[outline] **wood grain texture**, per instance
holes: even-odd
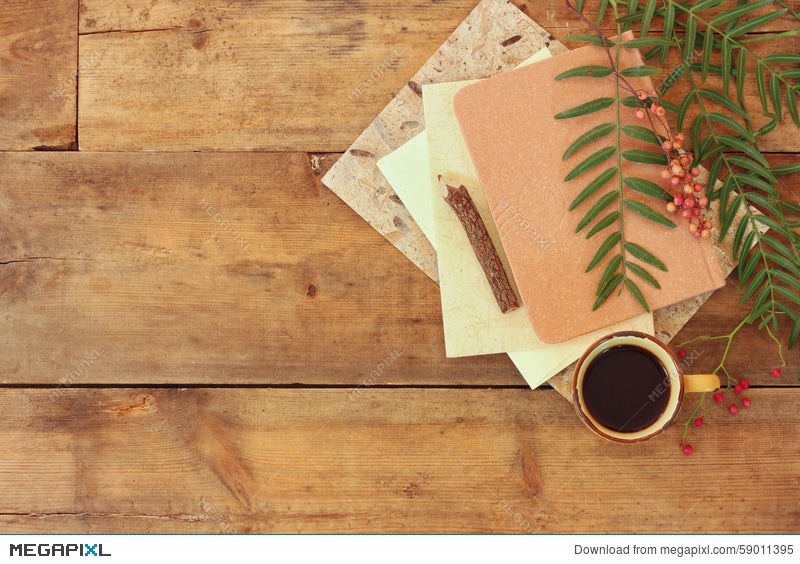
[[[76,141],[77,27],[78,0],[5,0],[0,11],[0,118],[2,122],[0,129],[0,150],[61,149],[74,148]]]
[[[706,417],[707,426],[692,435],[697,452],[690,460],[679,451],[680,428],[672,428],[663,436],[642,445],[619,445],[603,441],[584,429],[569,405],[552,390],[368,390],[354,397],[354,390],[119,389],[115,390],[69,390],[54,400],[47,390],[7,390],[0,394],[0,413],[5,414],[0,439],[7,446],[0,467],[0,522],[4,532],[65,532],[300,533],[304,532],[579,533],[619,532],[642,533],[795,533],[800,525],[800,443],[800,399],[795,390],[750,390],[753,407],[734,418],[716,404]]]
[[[223,383],[359,383],[399,353],[378,375],[380,383],[522,384],[520,376],[505,357],[445,360],[438,288],[321,184],[306,154],[202,153],[143,154],[17,153],[0,155],[0,205],[5,217],[0,238],[0,294],[5,314],[0,319],[0,349],[6,357],[0,376],[2,383],[57,383],[70,375],[93,350],[103,357],[74,378],[80,382]]]
[[[753,406],[733,418],[710,401],[705,426],[691,433],[695,456],[680,455],[678,427],[648,444],[632,446],[603,443],[583,428],[568,403],[553,390],[530,390],[504,355],[446,360],[437,287],[319,182],[339,154],[315,151],[343,151],[473,8],[476,0],[395,2],[388,0],[298,2],[102,0],[9,1],[0,17],[0,149],[75,148],[76,81],[80,83],[81,149],[105,150],[160,149],[171,153],[0,153],[0,401],[0,531],[7,533],[150,533],[499,532],[503,533],[648,532],[795,533],[800,530],[799,355],[791,350],[781,381],[768,374],[778,362],[776,344],[753,328],[743,331],[729,355],[728,369],[751,380]],[[673,342],[729,331],[745,313],[731,277],[727,287],[713,295]],[[559,38],[586,29],[557,1],[515,3]],[[692,345],[685,360],[693,371],[712,369],[722,352],[718,342]],[[781,193],[800,202],[800,175],[782,178]],[[292,150],[285,153],[187,153],[181,149]],[[796,139],[779,130],[770,149],[797,151]],[[798,160],[795,155],[769,155],[776,165]],[[682,421],[700,398],[688,398]]]
[[[363,2],[301,0],[297,2],[232,2],[224,5],[211,1],[165,3],[83,0],[81,18],[81,57],[97,52],[101,62],[83,74],[80,84],[80,148],[87,150],[182,150],[237,149],[321,151],[344,150],[470,11],[473,1],[419,2],[399,3],[386,0]]]
[[[0,373],[0,383],[57,385],[66,380],[82,383],[254,383],[357,384],[371,377],[384,384],[523,385],[521,377],[504,356],[445,359],[438,288],[318,182],[337,155],[310,156],[306,154],[204,153],[135,154],[45,153],[0,153],[0,207],[5,214],[0,240],[0,298],[5,314],[0,320],[0,351],[8,358]],[[722,334],[721,320],[732,326],[744,315],[735,287],[713,298],[681,335]],[[744,371],[756,357],[760,366],[775,366],[776,347],[769,339],[755,335],[734,350],[732,368]],[[794,176],[785,178],[784,191],[797,190]],[[717,358],[709,347],[704,363]]]

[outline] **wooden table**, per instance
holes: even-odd
[[[320,177],[474,6],[475,0],[428,2],[312,0],[245,2],[112,0],[9,0],[0,19],[0,326],[0,531],[192,533],[297,532],[799,532],[800,519],[800,392],[796,380],[800,355],[790,350],[782,380],[770,378],[779,356],[770,337],[749,328],[735,342],[727,366],[750,379],[752,406],[734,417],[712,403],[704,427],[692,432],[693,457],[680,453],[680,426],[648,444],[629,446],[604,443],[583,428],[567,402],[552,389],[529,390],[506,356],[445,359],[437,286],[320,183]],[[675,340],[728,332],[744,316],[732,276]],[[582,27],[559,1],[513,2],[560,39]],[[784,127],[770,138],[775,163],[797,159],[798,132]],[[710,370],[720,358],[721,342],[690,347],[693,371]],[[787,178],[780,189],[798,200],[798,176]],[[399,56],[372,72],[396,48]]]

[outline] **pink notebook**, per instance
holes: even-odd
[[[588,229],[576,234],[575,228],[591,204],[616,185],[616,179],[575,210],[567,211],[571,201],[602,171],[616,164],[616,157],[569,182],[563,180],[567,173],[588,155],[614,142],[613,134],[589,144],[566,161],[561,158],[568,146],[581,134],[598,124],[615,121],[615,105],[594,114],[558,121],[553,115],[600,96],[614,97],[615,81],[611,78],[573,78],[555,82],[554,77],[565,70],[582,65],[609,63],[604,50],[590,45],[464,87],[455,98],[455,112],[509,260],[512,272],[536,333],[544,342],[557,343],[630,318],[642,312],[642,308],[626,290],[621,296],[613,295],[598,309],[592,312],[597,284],[612,251],[601,264],[588,274],[583,271],[614,226],[588,240],[584,237]],[[626,210],[623,236],[653,253],[668,267],[667,273],[643,264],[661,284],[660,290],[633,276],[652,310],[722,287],[725,282],[711,240],[693,238],[681,216],[670,217],[679,226],[673,229],[653,222]],[[622,160],[623,175],[644,178],[662,186],[660,165],[638,164]],[[642,201],[661,211],[664,205],[656,199],[625,188],[625,197]],[[644,64],[638,51],[624,49],[622,67]],[[623,136],[624,149],[658,150],[655,146]],[[639,88],[654,91],[649,78],[628,79]],[[633,108],[622,107],[624,121],[643,125],[633,118]]]

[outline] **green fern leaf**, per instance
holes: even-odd
[[[593,258],[587,266],[585,272],[589,272],[597,266],[610,251],[613,247],[619,243],[621,239],[621,235],[619,231],[615,231],[608,236],[604,242],[600,245]]]
[[[623,199],[623,204],[629,209],[635,213],[649,220],[674,229],[677,225],[665,216],[646,204],[637,200]]]
[[[781,107],[781,91],[779,78],[777,74],[773,73],[770,78],[769,85],[770,99],[776,118],[779,123],[782,122]]]
[[[613,72],[611,68],[607,66],[593,65],[584,65],[563,72],[556,76],[554,80],[561,80],[574,77],[583,77],[600,78],[609,76]]]
[[[608,97],[603,97],[579,105],[559,113],[554,116],[557,119],[566,119],[591,114],[611,106],[614,102],[614,98]]]
[[[620,214],[618,211],[613,211],[595,223],[595,224],[592,228],[587,234],[585,238],[589,239],[601,231],[605,229],[615,223],[619,220]]]
[[[666,165],[667,161],[666,156],[662,153],[638,149],[631,149],[621,152],[622,157],[629,161],[648,164]]]
[[[740,48],[738,54],[736,72],[736,87],[737,101],[739,106],[743,107],[745,106],[744,99],[744,95],[745,79],[747,75],[746,64],[747,60],[745,48]]]
[[[752,3],[748,3],[726,11],[712,18],[711,25],[718,28],[721,26],[744,16],[759,9],[760,8],[773,3],[773,0],[762,0]]]
[[[741,36],[764,26],[787,13],[787,8],[769,12],[760,16],[755,17],[742,23],[731,29],[727,32],[729,36],[734,37]]]
[[[593,221],[601,212],[618,199],[619,195],[618,191],[612,191],[603,195],[589,210],[580,221],[576,227],[575,232],[579,232]]]
[[[629,278],[625,278],[625,284],[628,289],[635,298],[642,308],[648,313],[650,313],[650,309],[641,291],[637,285]]]
[[[603,162],[616,153],[616,146],[612,146],[602,148],[589,156],[570,171],[565,178],[565,182],[571,180]]]
[[[656,134],[651,129],[636,125],[623,125],[621,128],[622,132],[635,139],[656,145],[660,147],[662,142]]]
[[[667,267],[663,263],[647,250],[637,244],[626,241],[624,245],[625,250],[638,259],[662,271],[667,271]]]
[[[624,177],[624,183],[630,188],[640,193],[667,201],[671,201],[673,198],[664,188],[648,180],[635,177]]]
[[[656,289],[660,289],[661,287],[657,280],[645,269],[639,265],[632,262],[627,262],[626,268],[628,269],[641,279],[645,281]]]
[[[616,274],[609,279],[605,286],[602,287],[593,306],[593,311],[599,308],[608,298],[611,294],[621,283],[623,279],[622,274]]]
[[[597,192],[613,178],[615,177],[618,172],[618,167],[610,167],[604,171],[588,184],[572,202],[569,207],[570,212],[576,208],[586,200]]]
[[[614,131],[616,127],[615,124],[609,123],[605,123],[596,126],[579,137],[569,146],[562,157],[562,160],[565,160],[587,144],[600,138]]]

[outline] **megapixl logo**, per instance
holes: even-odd
[[[10,556],[21,556],[25,557],[36,556],[94,556],[98,557],[111,556],[111,554],[105,552],[102,544],[92,544],[88,543],[74,544],[53,544],[42,543],[38,544],[10,544]]]

